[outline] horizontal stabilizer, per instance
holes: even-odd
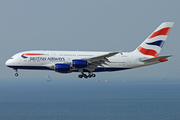
[[[145,62],[154,62],[158,61],[163,62],[168,60],[165,58],[171,57],[173,55],[168,55],[166,56],[162,56],[151,58],[141,58],[140,61]]]

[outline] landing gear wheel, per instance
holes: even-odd
[[[88,77],[91,78],[93,76],[89,74]]]
[[[18,75],[18,73],[15,73],[16,78]]]
[[[84,76],[80,74],[80,75],[77,76],[80,78],[82,78]]]
[[[96,77],[96,75],[94,74],[92,74],[92,77]]]
[[[84,78],[88,78],[88,77],[85,73],[84,76],[83,74]]]

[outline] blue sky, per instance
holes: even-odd
[[[179,59],[180,61],[179,50],[179,33],[180,23],[179,25],[180,18],[179,14],[180,8],[180,1],[176,0],[153,0],[149,1],[137,0],[133,1],[129,0],[120,1],[120,0],[76,0],[33,0],[29,1],[19,0],[14,1],[12,0],[0,0],[0,52],[1,57],[0,62],[1,78],[14,78],[15,71],[5,66],[5,61],[18,52],[29,50],[57,50],[102,51],[118,51],[122,49],[128,52],[132,51],[141,43],[163,22],[175,22],[175,23],[161,52],[160,55],[173,55],[168,62],[163,63],[146,67],[123,71],[108,73],[97,73],[98,77],[105,78],[114,76],[118,78],[125,77],[154,77],[175,76],[179,77],[180,66]],[[35,77],[41,78],[50,75],[57,78],[70,78],[77,77],[78,73],[68,74],[70,75],[64,75],[50,71],[37,71],[19,70],[19,78],[30,78],[28,77],[37,78]]]

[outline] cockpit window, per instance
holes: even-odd
[[[15,59],[13,57],[9,59]]]

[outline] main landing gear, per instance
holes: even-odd
[[[16,73],[15,74],[16,78],[18,76],[17,69],[15,69]]]
[[[95,77],[96,77],[96,75],[91,73],[88,74],[90,75],[87,75],[82,72],[83,73],[77,76],[80,78],[84,78],[82,77],[86,78],[90,77],[88,78]]]

